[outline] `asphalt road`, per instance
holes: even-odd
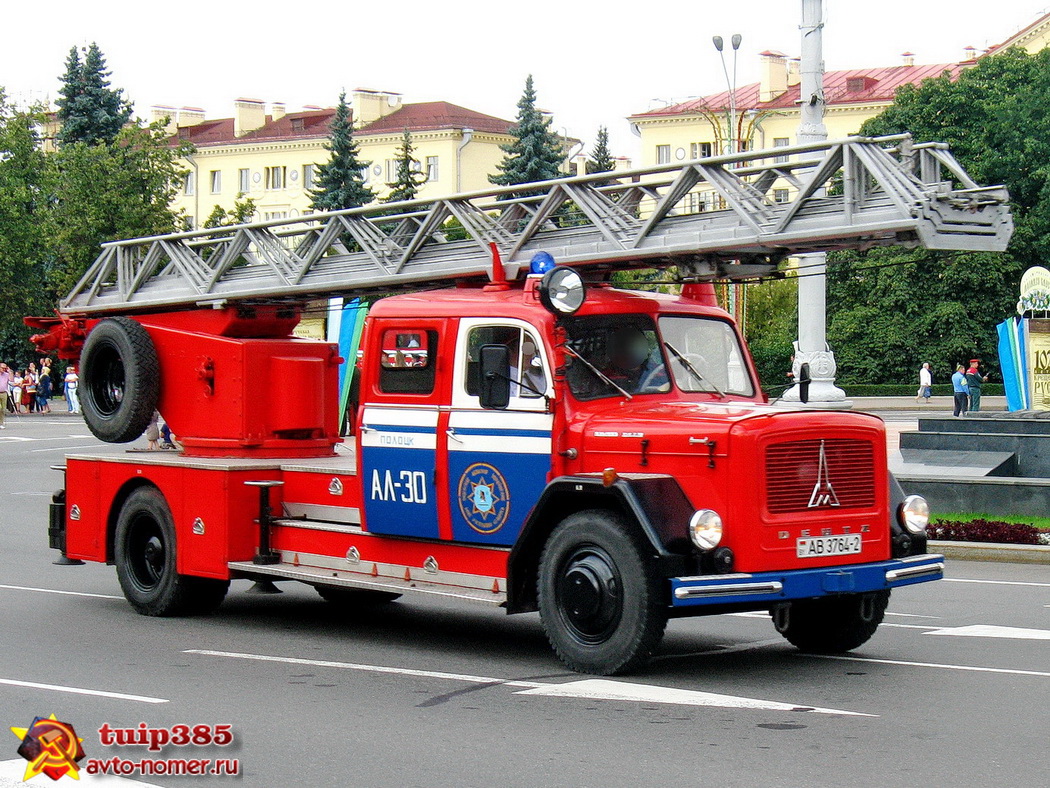
[[[778,636],[765,616],[747,615],[672,621],[660,655],[639,675],[604,681],[569,673],[550,654],[536,615],[508,617],[499,611],[409,598],[376,610],[343,615],[308,588],[284,583],[282,595],[248,594],[248,582],[236,583],[216,616],[194,619],[154,619],[138,616],[122,599],[112,566],[55,566],[46,542],[46,507],[61,475],[48,469],[66,450],[95,444],[79,420],[59,414],[23,418],[0,433],[0,706],[2,727],[24,727],[51,714],[75,727],[89,758],[237,758],[240,777],[137,777],[152,785],[341,786],[635,786],[639,785],[812,786],[960,785],[1035,786],[1046,782],[1045,756],[1050,725],[1050,566],[950,563],[948,581],[895,591],[887,621],[871,641],[848,658],[803,657]],[[156,729],[182,725],[231,725],[235,740],[229,747],[172,747],[152,754],[143,747],[103,747],[98,730],[103,726],[136,728],[141,723]],[[9,745],[0,749],[0,786],[17,785],[27,764],[15,754],[19,739],[4,730]],[[79,785],[131,786],[130,780],[97,782],[84,775]],[[54,784],[39,776],[31,784]]]

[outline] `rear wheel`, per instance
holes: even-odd
[[[382,605],[392,602],[401,597],[399,593],[379,591],[375,590],[332,586],[319,585],[315,587],[319,595],[326,601],[343,606],[365,605],[369,606]]]
[[[777,629],[787,640],[801,650],[812,653],[841,653],[858,647],[869,640],[883,620],[890,595],[889,590],[867,594],[856,594],[792,602],[785,619],[778,619]]]
[[[92,433],[102,441],[113,443],[129,442],[140,436],[149,424],[159,399],[159,362],[155,347],[146,329],[136,321],[123,317],[102,319],[92,330],[85,341],[81,355],[81,378],[78,392],[85,421]]]
[[[174,524],[169,507],[160,491],[153,487],[140,487],[131,494],[121,509],[116,528],[114,554],[118,578],[125,596],[134,609],[143,615],[156,616],[174,616],[210,613],[224,600],[230,582],[178,574],[176,570],[176,544]]]
[[[538,600],[541,619],[550,644],[560,659],[573,670],[601,675],[623,673],[638,667],[650,657],[660,642],[667,622],[667,608],[661,592],[662,584],[646,546],[615,513],[593,510],[570,515],[553,531],[542,553],[538,582]]]

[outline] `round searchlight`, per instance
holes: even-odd
[[[930,512],[928,503],[923,497],[916,495],[910,495],[902,503],[899,512],[899,520],[910,533],[918,535],[925,532],[928,525]]]
[[[721,541],[723,529],[722,520],[719,514],[713,510],[703,509],[695,512],[690,519],[689,528],[689,534],[694,545],[701,550],[706,551],[714,549]]]
[[[549,312],[558,316],[566,316],[574,313],[583,305],[586,294],[586,289],[580,274],[573,269],[565,266],[555,266],[544,274],[538,289],[540,301]]]

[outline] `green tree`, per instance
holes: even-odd
[[[1006,253],[941,253],[922,250],[877,249],[866,252],[832,252],[828,278],[828,336],[839,366],[839,382],[912,382],[921,362],[930,361],[938,380],[945,381],[952,364],[979,355],[994,372],[997,366],[995,325],[1013,313],[1020,276],[1028,266],[1044,263],[1050,250],[1050,79],[1050,49],[1031,55],[1013,48],[1001,54],[982,58],[954,80],[947,75],[900,88],[892,106],[863,125],[862,134],[877,135],[910,132],[917,141],[946,141],[961,164],[978,183],[1008,186],[1016,231]]]
[[[615,162],[609,149],[608,127],[602,126],[598,129],[595,145],[587,162],[586,169],[588,173],[612,172],[615,168]]]
[[[546,118],[536,107],[536,94],[531,73],[526,80],[524,92],[518,103],[517,124],[510,130],[515,140],[500,147],[505,154],[503,161],[496,166],[500,174],[488,177],[491,183],[502,186],[510,186],[557,178],[561,175],[560,168],[567,157],[560,137],[551,130],[551,118]]]
[[[762,388],[772,396],[779,396],[789,382],[785,374],[790,371],[794,340],[797,332],[797,280],[793,274],[784,278],[758,283],[747,284],[746,315],[745,321],[747,342],[756,365]]]
[[[45,162],[35,130],[42,116],[34,112],[19,112],[9,105],[0,88],[0,293],[0,359],[22,367],[31,357],[31,347],[27,341],[30,331],[21,320],[26,315],[49,315],[54,305],[45,280],[48,256],[41,218],[48,208],[41,191]]]
[[[406,201],[415,199],[420,189],[427,179],[421,169],[419,160],[413,157],[414,148],[409,130],[405,128],[403,134],[402,141],[395,154],[396,169],[395,182],[387,184],[391,190],[390,194],[385,198],[384,202]]]
[[[331,154],[328,163],[319,165],[316,178],[317,188],[312,191],[312,207],[319,211],[329,211],[359,207],[375,200],[375,192],[364,183],[363,170],[372,163],[359,160],[359,147],[354,137],[354,124],[344,90],[340,95],[336,111],[331,124],[329,140],[325,147]]]
[[[112,145],[67,144],[45,158],[44,188],[50,200],[45,222],[45,231],[53,259],[49,273],[49,281],[55,295],[63,295],[75,284],[98,254],[100,244],[106,241],[172,232],[178,229],[177,218],[169,206],[185,173],[179,166],[179,159],[193,150],[189,145],[172,146],[162,124],[158,122],[146,128],[130,125],[121,130]]]
[[[256,203],[251,198],[241,199],[244,195],[239,194],[231,210],[227,211],[217,204],[203,224],[203,228],[211,228],[226,227],[250,222],[256,213]]]
[[[76,47],[72,47],[66,62],[66,68],[59,93],[57,118],[63,124],[58,136],[60,144],[67,145],[80,142],[92,145],[100,143],[112,143],[131,118],[133,108],[123,98],[121,89],[111,89],[109,79],[110,73],[106,70],[104,57],[96,44],[92,43],[83,53],[83,61]]]

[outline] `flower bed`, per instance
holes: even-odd
[[[981,519],[962,521],[936,518],[931,521],[928,530],[928,537],[933,540],[994,543],[1003,544],[1041,545],[1050,544],[1050,533],[1041,530],[1030,524]]]

